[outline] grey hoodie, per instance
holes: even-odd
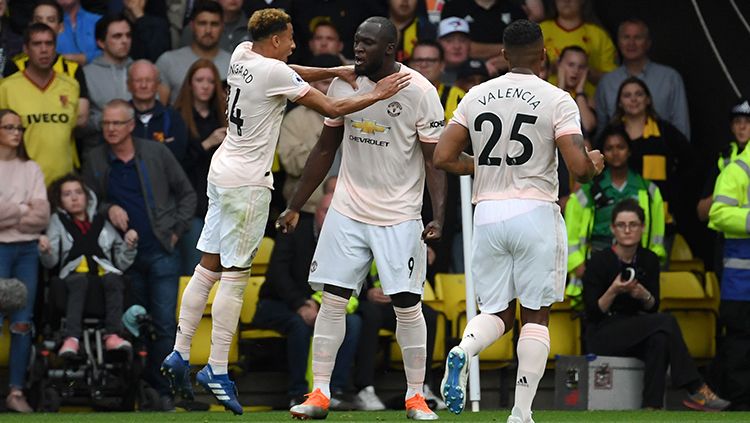
[[[115,99],[123,99],[127,101],[131,99],[131,95],[127,88],[127,72],[130,65],[133,61],[128,57],[124,64],[120,65],[111,64],[105,60],[103,56],[99,56],[90,63],[83,67],[87,86],[89,91],[90,107],[90,112],[89,125],[97,131],[101,131],[100,122],[104,105],[109,101]]]
[[[98,239],[98,243],[106,257],[93,256],[94,261],[107,273],[122,274],[133,262],[137,253],[137,248],[135,247],[129,249],[115,228],[106,220]],[[53,213],[46,232],[50,243],[50,252],[40,254],[40,259],[44,267],[51,268],[66,260],[68,254],[73,246],[73,237],[66,229],[57,213]],[[76,270],[82,261],[84,256],[80,256],[68,261],[66,265],[61,267],[59,276],[62,280]],[[88,193],[87,214],[92,222],[97,210],[97,197],[89,188]],[[66,213],[61,208],[57,212]]]

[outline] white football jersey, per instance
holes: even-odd
[[[473,202],[519,198],[553,201],[558,200],[557,154],[555,140],[564,135],[581,134],[579,109],[568,93],[533,75],[510,72],[472,88],[462,100],[456,110],[450,124],[460,124],[469,130],[474,155],[475,173],[473,189]]]
[[[294,101],[306,94],[312,88],[303,79],[284,62],[263,56],[252,51],[252,42],[243,42],[237,46],[232,55],[227,80],[229,87],[227,102],[228,127],[226,137],[213,156],[207,180],[217,186],[225,188],[244,186],[258,186],[273,187],[273,179],[271,171],[281,123],[288,100]]]
[[[402,64],[399,72],[409,72],[412,76],[409,85],[390,98],[376,103],[358,112],[334,119],[326,119],[325,124],[332,127],[344,125],[344,134],[342,144],[342,159],[337,186],[331,206],[340,213],[354,220],[380,226],[390,226],[409,220],[420,219],[425,178],[425,164],[420,142],[436,143],[444,126],[444,112],[435,87],[419,73]],[[335,98],[349,97],[372,91],[376,83],[361,75],[357,80],[358,87],[356,91],[345,81],[335,79],[329,88],[328,95]]]

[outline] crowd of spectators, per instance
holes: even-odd
[[[31,344],[35,291],[40,288],[39,263],[53,269],[68,289],[68,321],[60,355],[77,355],[82,295],[91,276],[101,278],[112,313],[106,317],[107,349],[130,348],[115,315],[122,311],[123,274],[130,282],[134,300],[152,315],[156,336],[149,344],[149,363],[143,378],[160,393],[163,410],[174,408],[172,393],[157,368],[173,344],[179,276],[191,274],[201,255],[195,248],[207,209],[206,178],[211,158],[225,136],[227,121],[225,82],[233,49],[251,38],[246,28],[249,15],[262,8],[278,6],[292,15],[296,48],[289,62],[324,68],[352,63],[354,30],[367,16],[386,16],[398,27],[397,59],[425,76],[435,86],[445,111],[446,124],[468,89],[509,70],[502,53],[502,30],[512,21],[524,17],[541,23],[547,55],[543,78],[571,94],[579,108],[583,132],[589,146],[604,151],[608,168],[591,183],[578,186],[560,165],[560,204],[568,221],[570,295],[584,303],[594,331],[601,327],[606,308],[585,284],[596,269],[607,286],[618,269],[586,266],[592,254],[603,257],[618,240],[613,212],[623,200],[634,199],[640,207],[639,262],[649,263],[649,291],[658,293],[658,265],[666,269],[671,243],[693,212],[726,237],[723,281],[731,292],[722,305],[722,322],[735,342],[731,351],[718,351],[726,362],[718,393],[738,404],[750,405],[750,387],[732,374],[747,374],[747,363],[732,359],[749,351],[748,343],[750,314],[750,285],[745,274],[750,267],[747,221],[750,123],[750,105],[743,99],[731,111],[730,125],[734,138],[708,177],[698,205],[683,206],[689,186],[684,183],[694,163],[685,87],[677,70],[649,59],[652,40],[647,23],[635,17],[621,21],[613,37],[600,25],[589,0],[214,0],[0,0],[0,209],[0,277],[21,279],[29,293],[27,307],[9,315],[11,342],[8,408],[20,412],[32,411],[23,394]],[[297,403],[306,389],[307,352],[318,305],[306,279],[318,232],[336,181],[329,178],[302,208],[299,227],[294,235],[267,233],[277,238],[254,324],[287,335],[290,402]],[[347,320],[348,353],[339,354],[334,378],[335,400],[346,391],[353,392],[355,408],[383,409],[372,383],[377,330],[390,327],[393,319],[379,310],[389,299],[379,292],[376,270]],[[323,116],[299,105],[288,109],[281,128],[274,174],[280,204],[288,200],[322,128]],[[428,280],[437,272],[463,272],[458,178],[451,177],[442,241],[428,246]],[[685,357],[679,357],[690,373],[679,381],[696,393],[704,387]],[[644,397],[644,406],[661,407],[660,385]],[[587,348],[593,352],[627,354],[626,348],[611,352],[588,336]],[[668,337],[677,337],[672,321],[660,321]],[[630,299],[620,313],[628,314],[639,305]],[[434,312],[424,311],[434,338]],[[326,93],[330,81],[312,83],[314,88]],[[426,200],[422,218],[431,221],[430,201]],[[428,380],[424,392],[440,406]],[[664,367],[657,362],[651,370],[662,375]],[[643,308],[656,310],[649,296]],[[360,363],[356,372],[350,371],[352,361]]]

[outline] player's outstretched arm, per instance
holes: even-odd
[[[342,140],[344,130],[343,126],[334,127],[324,126],[318,141],[309,154],[299,182],[286,210],[280,215],[276,222],[276,229],[284,233],[292,233],[296,227],[299,216],[299,211],[315,190],[322,182],[329,171]]]
[[[403,72],[398,72],[390,75],[380,80],[371,92],[365,94],[344,98],[333,99],[321,93],[317,90],[311,89],[303,96],[296,101],[296,102],[314,110],[325,116],[332,118],[352,113],[363,109],[381,100],[389,98],[408,85],[411,78],[410,74]]]
[[[447,181],[445,172],[435,167],[433,160],[436,144],[432,143],[421,142],[421,148],[425,159],[426,177],[426,182],[430,195],[433,214],[433,219],[426,225],[422,234],[422,238],[427,241],[440,239],[442,235],[442,229],[445,218],[445,211],[447,191]]]
[[[464,152],[469,140],[469,134],[468,129],[460,124],[451,122],[442,133],[433,156],[433,163],[436,168],[441,169],[447,172],[460,175],[473,175],[474,171],[474,158]]]
[[[353,66],[341,66],[329,68],[324,68],[310,67],[298,65],[289,65],[293,70],[299,74],[302,79],[308,82],[312,82],[337,77],[349,83],[354,89],[358,89],[356,82],[357,76],[354,70]]]
[[[556,139],[556,143],[570,172],[579,183],[586,183],[601,172],[604,166],[604,157],[599,150],[588,151],[585,146],[582,135],[578,134],[571,134],[562,136]]]

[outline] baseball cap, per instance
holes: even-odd
[[[475,59],[470,59],[463,62],[459,67],[456,75],[458,79],[462,79],[467,78],[474,75],[479,75],[485,78],[489,77],[485,62],[483,60]]]
[[[440,21],[439,25],[438,34],[438,38],[441,38],[455,32],[459,32],[464,33],[468,35],[470,31],[468,22],[464,19],[457,17],[450,17]]]
[[[732,107],[730,114],[732,118],[740,116],[746,116],[750,117],[750,102],[746,99],[741,99],[739,103]]]

